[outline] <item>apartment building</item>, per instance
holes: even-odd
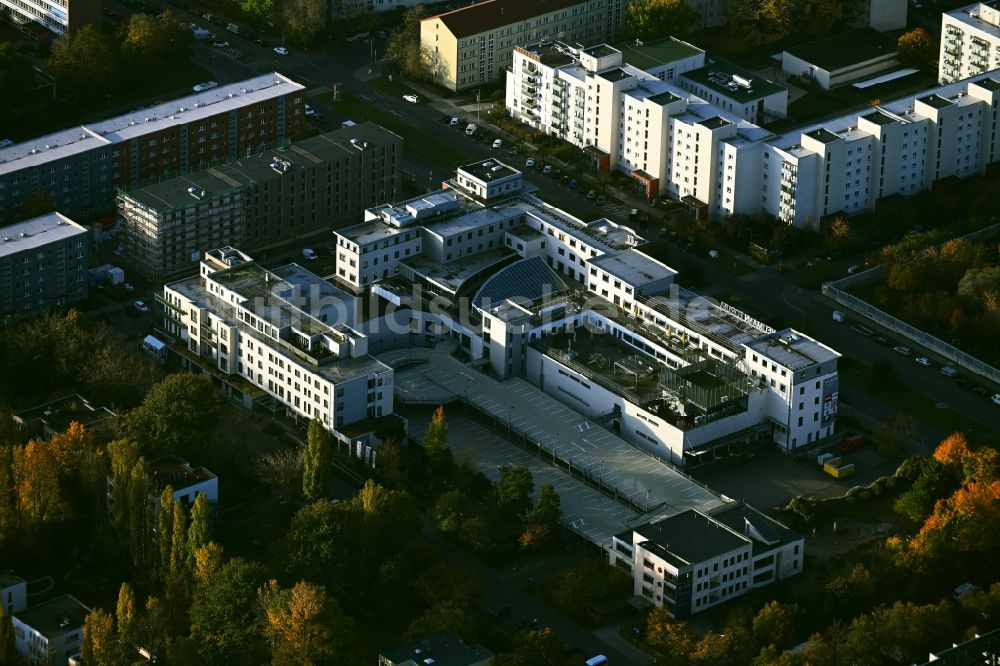
[[[523,176],[515,169],[495,159],[462,167],[444,189],[407,202],[368,211],[366,223],[339,231],[338,279],[395,307],[395,312],[358,325],[364,332],[395,330],[407,336],[452,340],[496,378],[522,377],[590,419],[599,420],[639,448],[677,465],[706,461],[757,441],[769,441],[789,451],[827,438],[834,433],[838,401],[837,352],[792,328],[778,331],[723,303],[715,303],[675,284],[676,271],[641,251],[646,240],[633,229],[604,218],[586,222],[539,199],[526,181],[485,201],[479,194],[484,186],[469,174],[490,174],[507,187]]]
[[[645,197],[670,196],[686,202],[701,217],[718,217],[735,213],[756,212],[758,205],[754,191],[735,188],[735,182],[750,180],[759,174],[761,152],[764,141],[774,135],[729,111],[714,106],[699,97],[667,81],[703,66],[704,53],[691,53],[648,72],[623,62],[623,51],[603,44],[580,50],[556,42],[525,48],[515,49],[513,67],[508,73],[506,104],[510,114],[518,120],[577,145],[593,157],[599,168],[616,168],[630,174]]]
[[[24,610],[27,606],[27,582],[19,576],[10,571],[2,571],[0,574],[0,605],[3,609],[5,617],[10,617],[16,612]]]
[[[85,299],[88,293],[87,257],[88,253],[88,230],[59,213],[50,213],[0,229],[0,317],[5,324],[17,318],[29,316]]]
[[[12,620],[15,643],[15,649],[25,663],[34,666],[64,666],[72,656],[78,654],[82,643],[84,621],[90,610],[74,597],[67,594],[14,613]]]
[[[589,44],[614,40],[623,19],[628,0],[485,0],[424,19],[421,23],[421,47],[427,55],[433,75],[440,84],[452,90],[470,89],[499,79],[511,65],[515,47],[547,40],[556,40]]]
[[[223,248],[206,252],[195,277],[164,285],[159,301],[164,311],[164,332],[176,340],[171,348],[185,366],[196,366],[220,379],[229,398],[250,408],[258,405],[284,411],[291,417],[319,420],[330,430],[392,414],[393,399],[393,369],[368,355],[368,338],[345,323],[342,294],[323,279],[293,263],[274,270],[266,269],[238,250]]]
[[[942,13],[942,22],[938,77],[939,83],[945,84],[954,82],[1000,68],[1000,9],[995,1],[980,2]]]
[[[88,24],[100,24],[102,17],[102,0],[0,0],[0,15],[13,25],[25,25],[33,22],[39,24],[57,35],[77,30]]]
[[[644,596],[657,606],[667,608],[672,618],[683,620],[753,590],[787,578],[802,571],[804,559],[804,539],[770,517],[743,503],[730,503],[710,513],[692,509],[633,528],[615,537],[610,552],[611,563],[633,575],[634,594]]]
[[[71,217],[83,218],[113,212],[117,189],[129,190],[163,178],[257,154],[286,143],[299,132],[304,123],[304,87],[275,71],[236,83],[229,84],[105,120],[52,133],[0,149],[0,226],[17,221],[25,200],[41,195],[49,195],[56,209]]]
[[[799,129],[766,142],[759,179],[750,186],[760,190],[760,208],[794,226],[818,229],[823,220],[839,215],[851,215],[874,210],[879,199],[897,194],[907,196],[931,187],[934,182],[950,177],[964,178],[985,173],[987,166],[1000,159],[997,104],[1000,99],[1000,75],[985,74],[921,92],[857,113]]]
[[[123,262],[154,282],[196,268],[202,250],[207,247],[237,246],[251,252],[307,236],[323,233],[360,217],[365,209],[398,198],[402,160],[402,137],[371,123],[363,123],[292,143],[286,147],[117,194],[117,211],[124,221]]]
[[[709,65],[682,73],[677,80],[677,85],[715,106],[754,124],[760,124],[787,116],[788,90],[784,86],[772,82],[730,62],[716,57]]]

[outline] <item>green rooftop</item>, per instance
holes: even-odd
[[[702,50],[692,45],[672,37],[667,37],[653,41],[641,41],[635,40],[614,45],[623,55],[623,62],[644,70],[655,68],[670,62],[704,53]]]

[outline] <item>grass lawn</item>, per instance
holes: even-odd
[[[356,122],[372,121],[404,137],[406,151],[419,155],[429,162],[450,172],[456,167],[469,161],[467,154],[434,138],[409,124],[403,119],[370,103],[348,94],[341,94],[337,101],[333,101],[331,94],[324,94],[321,99],[340,114]]]
[[[894,378],[888,380],[876,378],[872,367],[852,359],[842,358],[838,368],[842,381],[876,397],[900,412],[912,415],[930,426],[947,433],[958,431],[968,432],[982,429],[954,409],[954,405],[947,409],[939,409],[931,398],[904,385]]]

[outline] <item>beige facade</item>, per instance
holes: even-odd
[[[469,89],[498,80],[511,65],[514,47],[544,41],[556,40],[589,44],[615,40],[628,0],[488,0],[424,19],[421,24],[421,45],[430,59],[430,65],[439,83],[453,90]]]

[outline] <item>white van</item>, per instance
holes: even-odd
[[[475,124],[468,124],[465,130],[465,135],[470,136],[474,135],[477,130],[477,125]]]
[[[842,323],[846,320],[846,316],[844,312],[837,310],[833,310],[832,317],[835,322]]]

